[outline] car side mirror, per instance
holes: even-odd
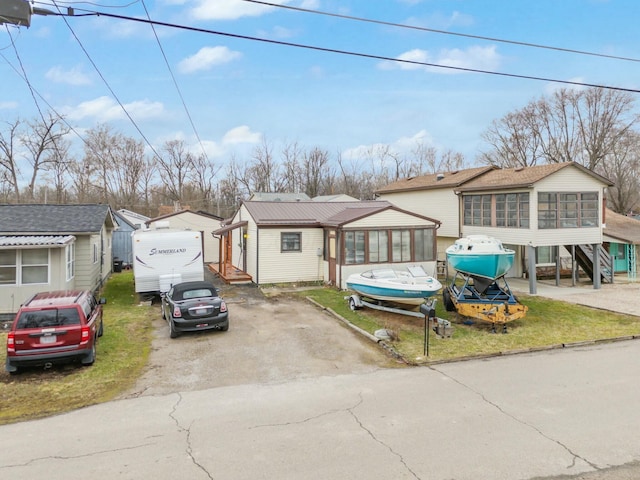
[[[105,297],[101,297],[99,300],[99,304],[103,305],[107,303],[107,299]]]

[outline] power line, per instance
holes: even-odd
[[[158,159],[160,156],[156,150],[141,130],[109,84],[104,76],[91,57],[65,17],[68,16],[59,12],[59,15],[62,16],[65,23],[87,58],[98,74],[122,110],[149,147]]]
[[[192,128],[205,158],[209,160],[206,150],[200,137],[192,118],[176,79],[161,43],[153,24],[150,25],[152,29],[157,43],[161,52],[167,68],[169,72],[182,104]],[[144,0],[140,0],[145,11],[147,18],[151,20]]]
[[[501,72],[497,72],[471,68],[437,64],[405,59],[401,59],[379,55],[296,43],[237,34],[165,22],[144,19],[102,12],[93,12],[75,16],[100,16],[151,24],[167,27],[234,38],[292,47],[337,54],[420,66],[491,75],[512,78],[539,81],[584,87],[589,87],[633,93],[640,93],[639,89],[621,87],[556,79],[544,77]]]
[[[328,12],[281,4],[276,4],[259,0],[242,0],[246,2],[296,11],[321,15],[345,19],[382,25],[410,29],[441,34],[509,44],[564,52],[569,53],[635,62],[640,62],[640,59],[598,53],[566,48],[498,38],[447,31],[412,25],[395,23],[391,22]]]

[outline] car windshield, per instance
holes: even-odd
[[[183,291],[182,295],[183,299],[190,299],[202,297],[210,297],[215,296],[211,289],[203,288],[198,289]]]
[[[27,312],[22,312],[18,320],[17,325],[18,329],[40,328],[53,327],[67,325],[74,325],[80,323],[80,318],[77,309],[73,308],[63,308],[61,309],[50,309]]]

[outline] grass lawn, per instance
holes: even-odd
[[[525,317],[508,323],[508,333],[502,335],[501,327],[496,330],[500,333],[492,333],[490,324],[479,321],[468,324],[454,312],[445,311],[440,295],[436,304],[436,316],[451,321],[454,331],[450,338],[438,338],[433,331],[429,331],[429,357],[424,357],[425,347],[424,319],[365,308],[351,312],[345,299],[346,293],[327,288],[306,291],[302,294],[331,309],[358,327],[372,334],[378,329],[386,328],[394,331],[399,339],[390,343],[408,363],[417,364],[474,356],[488,355],[582,342],[595,341],[640,335],[640,317],[614,313],[534,296],[518,296],[519,301],[530,308]]]
[[[47,416],[111,400],[132,386],[141,373],[150,352],[152,315],[150,306],[139,305],[137,296],[134,292],[132,271],[112,275],[100,296],[107,299],[103,314],[104,334],[98,341],[96,363],[90,367],[82,367],[77,364],[55,366],[45,371],[41,368],[25,371],[19,375],[11,376],[4,369],[6,353],[6,333],[0,334],[0,424]]]
[[[152,340],[152,317],[158,313],[153,307],[139,304],[134,288],[132,271],[112,275],[100,296],[107,298],[104,313],[105,334],[98,342],[97,360],[92,367],[84,367],[74,364],[53,367],[46,370],[38,368],[11,377],[4,369],[6,333],[0,334],[0,424],[4,424],[52,415],[111,400],[131,388],[141,373],[148,359]],[[344,293],[331,288],[319,288],[295,294],[309,297],[340,315],[363,330],[372,333],[381,328],[393,330],[400,337],[391,345],[410,364],[422,364],[437,361],[573,343],[640,335],[640,317],[610,313],[595,309],[537,297],[519,296],[520,301],[529,307],[526,318],[508,323],[508,334],[491,333],[491,325],[484,323],[464,324],[455,313],[446,312],[439,300],[436,306],[437,316],[451,321],[454,327],[453,336],[447,339],[439,339],[431,331],[429,345],[429,358],[424,357],[424,319],[367,309],[350,311]]]

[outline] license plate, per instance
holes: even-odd
[[[209,325],[205,323],[201,324],[196,325],[197,328],[207,327]]]
[[[56,342],[57,338],[55,335],[50,335],[48,336],[44,336],[40,337],[40,343],[43,344],[52,344]]]
[[[196,315],[203,315],[207,313],[207,308],[198,308],[200,309],[196,309],[195,312]]]

